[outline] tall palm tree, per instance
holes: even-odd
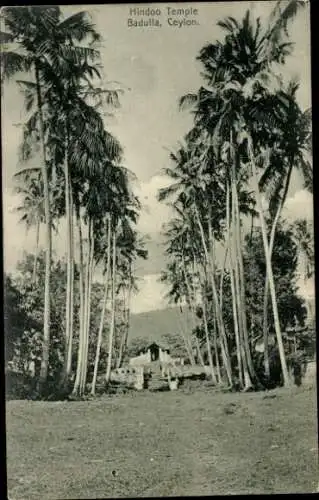
[[[204,66],[204,76],[206,85],[201,88],[197,95],[188,95],[181,99],[181,106],[191,103],[195,104],[195,126],[200,133],[204,130],[212,140],[208,144],[212,144],[216,159],[222,158],[226,147],[231,153],[229,159],[231,185],[234,201],[238,197],[237,192],[238,176],[242,171],[244,178],[248,179],[247,147],[240,139],[241,131],[249,129],[252,142],[255,146],[271,148],[276,141],[279,121],[282,124],[287,116],[287,100],[282,89],[278,89],[280,82],[271,70],[273,63],[283,64],[292,49],[292,45],[287,38],[287,24],[303,3],[293,0],[287,4],[277,3],[270,17],[268,26],[262,27],[260,19],[253,23],[248,10],[241,23],[230,17],[218,23],[227,33],[224,41],[206,45],[202,50],[198,58]],[[244,292],[240,241],[235,241],[238,252],[240,295],[244,301]],[[245,317],[243,309],[242,324],[246,354],[251,371],[253,369],[250,358]],[[279,320],[275,309],[274,311],[278,343],[282,343]],[[289,384],[284,356],[282,351],[281,360],[285,383]],[[256,168],[257,166],[252,156],[253,148],[249,148],[248,157]],[[276,310],[275,290],[272,283],[273,306]],[[260,195],[259,188],[255,190],[256,204]],[[265,85],[269,91],[272,86],[274,91],[265,92]],[[240,235],[238,223],[236,233]],[[236,202],[235,215],[239,206]],[[264,252],[269,255],[268,248]],[[264,242],[268,244],[267,237]]]
[[[46,237],[46,256],[44,302],[44,315],[43,348],[40,377],[40,386],[44,385],[46,381],[48,370],[50,338],[50,278],[52,247],[50,203],[49,198],[49,184],[47,170],[47,154],[44,130],[43,109],[43,99],[41,87],[41,81],[40,64],[47,55],[46,50],[39,50],[52,35],[52,25],[58,21],[60,13],[59,7],[31,7],[11,8],[7,7],[3,11],[4,26],[6,30],[5,37],[9,47],[2,55],[2,77],[12,79],[17,73],[33,71],[36,88],[37,109],[39,120],[39,130],[41,145],[42,182],[43,182]],[[13,43],[13,50],[10,50]]]
[[[298,84],[293,81],[288,84],[286,99],[288,100],[287,112],[282,126],[282,130],[279,136],[278,144],[275,144],[272,149],[272,156],[268,168],[264,171],[259,183],[260,188],[264,193],[269,195],[269,211],[272,222],[269,239],[270,258],[272,254],[277,227],[286,201],[293,169],[298,169],[304,177],[304,187],[308,190],[312,191],[312,169],[311,164],[308,158],[311,150],[311,111],[306,109],[305,113],[301,111],[296,101],[296,92],[298,88]],[[266,272],[264,295],[263,326],[263,333],[265,350],[264,353],[264,363],[266,376],[270,376],[268,348],[268,322],[267,318],[269,291],[268,275]]]
[[[217,291],[213,248],[213,237],[214,231],[217,235],[220,231],[220,213],[217,201],[223,198],[223,194],[220,189],[218,182],[203,169],[198,168],[202,154],[196,142],[188,147],[181,147],[177,154],[172,154],[171,157],[175,164],[175,169],[166,169],[165,173],[171,177],[174,182],[172,185],[159,191],[159,201],[169,198],[174,198],[173,208],[181,212],[189,217],[198,236],[204,257],[206,263],[204,267],[205,271],[209,270],[209,280],[211,284],[213,296],[213,301],[218,329],[220,334],[223,359],[227,374],[228,381],[231,386],[232,382],[231,369],[227,344],[226,334]],[[212,192],[216,202],[213,221],[213,213],[210,209],[212,196]],[[186,140],[191,142],[189,136]]]

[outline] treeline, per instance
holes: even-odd
[[[193,126],[183,139],[177,150],[171,153],[171,166],[164,171],[172,180],[171,186],[159,190],[159,200],[169,202],[175,214],[166,227],[168,266],[161,279],[170,285],[170,299],[193,313],[192,335],[185,331],[185,342],[191,359],[195,344],[199,361],[203,364],[202,347],[204,343],[213,381],[246,390],[271,384],[271,338],[274,342],[283,384],[287,387],[291,382],[288,366],[289,344],[286,333],[288,328],[295,328],[297,336],[304,337],[305,310],[296,293],[296,260],[302,251],[309,263],[308,275],[313,274],[313,229],[303,220],[289,227],[282,217],[283,209],[291,183],[292,172],[297,169],[303,176],[305,189],[312,191],[311,138],[311,109],[302,110],[297,101],[298,82],[285,80],[280,73],[293,49],[288,32],[290,21],[303,6],[303,2],[293,0],[289,2],[277,2],[267,22],[252,18],[248,10],[241,22],[231,17],[216,23],[226,33],[222,40],[204,45],[197,58],[201,65],[203,84],[197,92],[182,96],[179,107],[190,109],[193,115]],[[262,367],[255,353],[257,342],[264,352]],[[314,342],[314,329],[309,334]]]
[[[64,345],[59,373],[55,373],[55,390],[82,396],[85,390],[88,372],[89,352],[92,347],[91,325],[93,306],[94,277],[98,271],[104,275],[104,286],[97,337],[94,343],[95,354],[92,392],[94,394],[105,328],[105,319],[107,308],[111,310],[108,332],[107,358],[105,380],[109,382],[115,338],[115,319],[119,296],[128,323],[130,298],[134,285],[134,263],[137,257],[147,258],[144,243],[136,229],[140,205],[132,190],[133,175],[122,163],[122,147],[106,128],[106,116],[119,106],[122,89],[109,89],[103,83],[100,50],[101,38],[87,12],[80,12],[64,19],[59,6],[5,8],[2,12],[4,30],[1,34],[3,46],[1,63],[3,80],[14,79],[24,94],[26,118],[22,126],[23,136],[20,152],[21,169],[15,175],[18,191],[24,200],[20,210],[25,223],[36,228],[37,241],[31,276],[28,267],[29,287],[25,294],[31,302],[30,309],[37,308],[32,299],[39,289],[43,295],[43,307],[36,322],[40,367],[37,376],[37,391],[39,395],[47,395],[51,357],[55,334]],[[66,242],[67,254],[64,272],[59,276],[65,283],[65,293],[59,297],[60,291],[54,288],[55,273],[62,264],[53,260],[52,243],[63,219],[66,225]],[[37,256],[40,227],[44,228],[45,237],[44,274],[40,276],[41,259]],[[127,330],[121,341],[121,354],[126,348]],[[56,333],[63,330],[63,338]]]
[[[43,293],[45,274],[45,255],[42,250],[37,259],[37,287],[33,283],[34,255],[28,254],[19,262],[14,275],[5,275],[4,285],[5,289],[4,311],[5,333],[6,384],[8,396],[22,398],[40,398],[37,386],[40,373],[42,356],[44,297]],[[127,345],[129,326],[129,306],[123,275],[117,270],[116,277],[117,288],[116,293],[114,328],[111,357],[109,360],[109,338],[112,322],[112,301],[109,299],[102,323],[101,323],[104,304],[105,287],[97,280],[92,285],[90,300],[92,313],[90,317],[87,367],[86,392],[92,394],[106,390],[105,381],[108,366],[119,367],[127,360]],[[57,399],[68,396],[73,391],[78,363],[78,351],[80,343],[80,302],[78,265],[75,263],[75,277],[73,343],[71,362],[71,375],[67,387],[61,387],[59,381],[63,372],[65,349],[65,328],[67,260],[54,259],[51,268],[51,313],[49,358],[46,390],[41,396]],[[99,351],[98,378],[96,374],[97,366],[96,350],[101,328],[103,334],[100,340]]]

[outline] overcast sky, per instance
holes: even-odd
[[[275,2],[242,2],[196,3],[198,25],[179,28],[167,25],[166,7],[174,4],[152,4],[162,10],[162,28],[128,28],[127,21],[131,5],[103,5],[87,7],[99,32],[104,38],[101,52],[104,69],[104,81],[118,81],[125,88],[129,88],[121,98],[121,109],[116,111],[115,117],[106,122],[108,127],[124,146],[126,166],[138,176],[139,182],[136,190],[144,206],[139,226],[141,231],[151,234],[153,251],[156,246],[161,225],[169,216],[168,208],[156,202],[156,191],[168,182],[162,174],[162,169],[167,166],[168,150],[173,149],[191,125],[191,115],[178,111],[178,98],[187,92],[196,91],[201,83],[200,70],[196,57],[203,45],[222,37],[222,30],[216,26],[217,21],[229,15],[241,19],[248,8],[256,15],[266,19]],[[19,130],[15,125],[23,119],[23,100],[15,83],[5,84],[2,102],[4,214],[4,246],[5,268],[12,271],[24,248],[32,251],[34,244],[34,230],[27,234],[12,211],[20,201],[12,191],[13,184],[12,176],[17,166],[17,150],[20,139]],[[299,103],[305,109],[311,105],[310,80],[310,32],[309,9],[307,6],[296,18],[290,29],[291,37],[295,44],[294,54],[287,61],[284,74],[287,78],[298,76],[300,80]],[[140,293],[134,300],[133,310],[138,311],[163,306],[161,285],[157,283],[159,263],[163,257],[160,249],[150,254],[145,270],[140,269],[140,274],[147,274]],[[294,176],[287,206],[290,216],[307,213],[312,217],[312,202],[310,197],[302,191],[300,179]],[[65,253],[65,240],[63,226],[55,245],[59,254]],[[62,7],[67,16],[86,7]],[[183,4],[176,4],[180,9]]]

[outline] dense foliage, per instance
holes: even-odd
[[[281,70],[293,49],[289,36],[289,23],[303,3],[293,0],[287,3],[277,2],[268,20],[252,19],[249,9],[241,21],[230,17],[217,23],[225,34],[223,39],[202,48],[197,59],[201,63],[203,84],[197,92],[184,95],[180,101],[181,109],[189,108],[193,114],[193,127],[185,136],[175,152],[171,152],[171,166],[164,171],[171,179],[171,185],[160,190],[158,200],[168,202],[175,213],[165,228],[168,262],[167,268],[162,274],[162,280],[170,286],[169,298],[178,305],[187,304],[193,315],[193,335],[188,334],[185,344],[195,344],[199,358],[205,344],[204,361],[209,363],[212,381],[247,390],[261,386],[261,369],[257,369],[253,341],[260,336],[262,340],[264,355],[263,386],[271,381],[271,343],[273,338],[284,385],[288,386],[291,382],[285,337],[285,328],[303,325],[306,311],[296,293],[296,264],[302,253],[306,255],[312,271],[307,267],[308,277],[313,271],[311,241],[305,221],[297,221],[294,228],[285,227],[282,213],[289,189],[293,169],[298,169],[303,176],[305,189],[312,190],[312,168],[309,158],[311,151],[311,110],[302,110],[297,101],[298,82],[284,80]],[[217,248],[225,253],[221,263],[217,256]]]

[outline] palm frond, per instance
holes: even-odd
[[[19,53],[16,51],[1,51],[1,69],[2,75],[1,80],[10,79],[17,73],[22,72],[27,72],[30,70],[32,63],[32,59],[29,57]]]
[[[310,192],[311,193],[313,193],[313,172],[312,163],[304,159],[305,158],[300,158],[299,161],[299,165],[298,165],[302,173],[304,182],[304,188]]]
[[[288,2],[284,2],[278,1],[271,14],[270,18],[272,24],[268,32],[267,37],[271,42],[273,44],[278,44],[283,32],[287,35],[287,28],[288,22],[294,19],[297,14],[298,10],[305,7],[305,2],[302,0],[289,0]],[[282,10],[281,7],[284,3],[286,5]]]
[[[217,22],[217,25],[230,33],[233,33],[234,31],[239,29],[239,23],[232,17],[227,17],[226,19]]]
[[[179,108],[180,110],[184,110],[192,108],[198,101],[198,95],[193,93],[189,93],[181,97],[179,103]]]
[[[63,34],[67,38],[71,38],[79,42],[83,41],[89,36],[91,36],[93,42],[97,42],[101,40],[100,35],[96,32],[94,24],[90,20],[88,12],[83,11],[70,16],[59,24],[58,29],[59,33]]]

